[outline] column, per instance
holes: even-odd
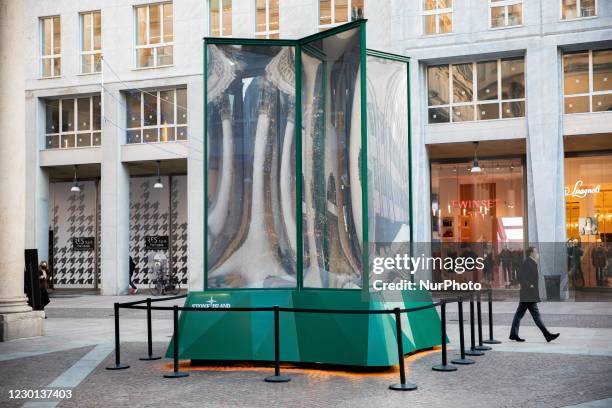
[[[22,24],[24,20],[22,1],[0,0],[0,183],[0,340],[4,341],[18,338],[42,335],[44,312],[32,311],[27,304],[27,299],[24,293],[24,272],[26,181],[25,162],[26,164],[25,117],[24,56],[23,51],[24,46]]]

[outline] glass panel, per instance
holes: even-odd
[[[597,0],[581,0],[580,5],[581,10],[579,11],[581,12],[580,16],[583,17],[588,17],[595,16],[596,14],[595,1]]]
[[[139,130],[128,130],[127,133],[127,142],[128,144],[137,143],[141,143],[142,140],[141,135],[141,131]]]
[[[508,6],[508,24],[509,26],[520,25],[522,24],[522,4],[516,4]]]
[[[424,34],[428,35],[435,34],[437,33],[436,28],[436,16],[434,15],[425,15],[424,17],[423,15],[423,20]]]
[[[163,42],[173,42],[173,3],[164,3],[163,6]]]
[[[230,36],[232,33],[232,4],[231,0],[222,0],[222,36]]]
[[[64,148],[71,148],[75,147],[75,135],[73,134],[70,134],[66,135],[61,135],[61,147]]]
[[[53,53],[57,55],[61,54],[61,35],[60,18],[61,17],[57,16],[53,18]]]
[[[187,140],[187,126],[178,126],[176,129],[177,137],[176,135],[177,140]]]
[[[127,92],[126,95],[126,104],[127,108],[126,119],[126,128],[132,128],[141,127],[141,92]]]
[[[477,62],[477,84],[478,100],[494,100],[498,99],[498,80],[497,61],[490,61],[486,62]]]
[[[90,98],[88,97],[86,98],[77,98],[77,109],[78,121],[77,130],[91,130],[90,115]]]
[[[187,122],[188,109],[187,100],[187,88],[180,88],[176,90],[177,117],[178,115],[177,122],[179,124],[186,124]]]
[[[505,6],[500,6],[502,7],[492,7],[491,10],[491,27],[496,28],[505,26]]]
[[[219,0],[210,0],[209,6],[210,8],[210,28],[211,36],[220,36],[220,19]]]
[[[577,17],[577,0],[562,0],[562,18],[565,19],[572,19]]]
[[[155,128],[153,129],[143,129],[143,141],[146,143],[154,142],[158,142],[159,141],[159,137],[158,132],[159,134],[159,129]]]
[[[173,62],[173,47],[172,45],[170,46],[158,47],[157,50],[157,66],[171,65]]]
[[[163,142],[174,141],[175,139],[175,129],[172,127],[164,127],[160,128],[160,141]]]
[[[465,106],[452,106],[453,115],[452,120],[453,122],[472,121],[474,120],[474,105],[469,105]]]
[[[465,102],[469,102],[473,100],[473,66],[472,62],[467,64],[456,64],[452,65],[453,89],[453,103]]]
[[[94,72],[101,72],[102,58],[101,60],[102,54],[94,54],[93,57],[94,63],[93,63],[94,65],[93,70],[94,68]]]
[[[151,48],[139,48],[141,49],[137,49],[137,61],[138,67],[152,67],[153,65],[153,49]]]
[[[269,14],[269,29],[272,31],[279,30],[279,0],[269,0],[270,7]]]
[[[352,0],[351,3],[351,21],[364,18],[364,5],[363,0]]]
[[[452,31],[452,13],[444,13],[439,15],[439,33],[442,34],[447,33],[451,33]]]
[[[43,42],[43,55],[52,55],[52,44],[53,26],[53,22],[52,18],[42,18]]]
[[[81,72],[84,73],[91,73],[92,71],[92,55],[82,55],[81,58]]]
[[[592,106],[593,112],[612,111],[612,93],[607,94],[599,95],[592,95]]]
[[[136,7],[137,21],[137,45],[147,45],[146,32],[147,34],[146,22],[147,6]]]
[[[267,31],[266,16],[266,0],[256,0],[256,32],[262,32]]]
[[[489,103],[485,104],[477,104],[477,120],[484,120],[499,119],[499,103]]]
[[[101,13],[96,11],[93,15],[94,33],[94,45],[93,45],[95,50],[100,50],[101,48]]]
[[[593,91],[603,91],[612,90],[612,50],[605,50],[601,51],[593,51],[592,55],[593,65]]]
[[[76,135],[77,140],[76,143],[77,148],[78,147],[85,147],[90,146],[92,145],[91,134],[89,133],[80,133]]]
[[[563,58],[564,76],[564,94],[569,95],[579,93],[589,93],[589,57],[588,52],[578,53],[564,54]]]
[[[174,103],[175,105],[174,96],[174,90],[170,90],[166,91],[160,91],[160,124],[175,124],[174,111]]]
[[[438,6],[436,6],[440,9],[448,8],[452,8],[453,3],[452,0],[438,0]]]
[[[319,0],[319,21],[320,25],[331,24],[332,22],[331,5],[332,1],[330,0]]]
[[[55,100],[47,100],[45,103],[46,115],[45,113],[46,119],[46,128],[45,133],[59,133],[59,100]]]
[[[73,99],[62,99],[61,102],[61,106],[62,114],[61,118],[62,126],[62,132],[65,132],[74,130],[74,118],[75,108]]]
[[[46,148],[48,149],[59,148],[60,144],[60,139],[59,135],[56,135],[52,136],[46,136]]]
[[[525,117],[525,101],[518,101],[516,102],[502,102],[502,117],[506,118]]]
[[[95,146],[99,146],[101,143],[101,133],[99,132],[94,132],[93,135],[93,143],[91,143]]]
[[[157,44],[161,42],[161,5],[150,5],[149,8],[149,44]]]
[[[443,65],[441,66],[431,66],[427,68],[428,82],[428,105],[432,106],[449,104],[449,69],[448,65]]]
[[[430,108],[428,113],[429,117],[429,123],[446,123],[450,121],[450,107],[445,107],[443,108]]]
[[[295,149],[294,145],[295,127],[295,87],[294,56],[292,48],[276,46],[208,45],[206,74],[208,78],[207,108],[207,139],[209,156],[206,173],[208,180],[208,288],[254,287],[295,287],[296,242],[295,199]],[[185,137],[180,134],[185,128],[179,127],[179,139]]]
[[[424,10],[432,10],[436,8],[437,4],[437,0],[424,0]]]
[[[335,23],[341,23],[348,22],[348,0],[335,0]]]
[[[525,97],[524,65],[524,60],[521,56],[521,58],[501,60],[501,70],[502,92],[502,99],[517,99]]]
[[[157,115],[157,111],[158,107],[157,102],[157,94],[154,90],[153,92],[143,92],[143,99],[144,97],[143,106],[143,120],[144,126],[153,126],[158,124]]]
[[[93,112],[93,130],[97,130],[101,129],[101,101],[100,96],[93,96],[92,98]]]
[[[43,59],[43,71],[42,76],[45,77],[49,77],[53,76],[53,60],[51,59]]]
[[[92,14],[81,14],[82,20],[82,51],[92,51],[92,38],[91,34],[92,26],[93,21]]]
[[[328,288],[361,288],[362,271],[363,217],[360,165],[361,140],[362,136],[360,124],[361,93],[360,68],[360,28],[355,28],[303,46],[302,127],[303,215],[303,274],[305,287]]]
[[[58,57],[53,59],[53,76],[60,76],[61,74],[61,58]]]
[[[575,113],[581,113],[590,111],[589,102],[589,96],[582,96],[578,97],[564,97],[564,113],[568,114]]]

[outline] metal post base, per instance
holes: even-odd
[[[455,359],[451,360],[451,363],[459,365],[465,365],[474,364],[475,362],[475,361],[470,359],[464,358],[457,358],[459,359]]]
[[[474,349],[469,349],[465,351],[465,355],[470,356],[482,356],[486,354],[482,351],[481,351]]]
[[[130,366],[126,364],[120,363],[118,364],[114,364],[106,367],[107,370],[120,370],[129,368]]]
[[[483,340],[483,343],[488,344],[501,344],[502,342],[498,340],[494,339],[489,339],[487,340]]]
[[[455,371],[458,369],[455,366],[447,364],[446,365],[440,364],[441,365],[436,365],[432,367],[432,370],[437,371],[444,372],[448,372]]]
[[[401,384],[394,384],[389,386],[389,389],[397,391],[410,391],[415,390],[417,389],[417,385],[412,383],[407,382],[409,383]]]
[[[475,345],[475,350],[482,351],[487,351],[492,350],[492,348],[488,346],[480,345],[476,346]]]
[[[178,371],[176,372],[172,371],[174,372],[164,374],[163,377],[166,378],[179,378],[188,377],[190,373]]]
[[[161,359],[161,356],[147,356],[149,357],[145,357],[139,358],[139,360],[144,361],[148,361]]]
[[[264,380],[265,382],[276,383],[280,383],[289,382],[291,379],[289,377],[281,375],[276,376],[275,374],[274,376],[270,376],[265,378]]]

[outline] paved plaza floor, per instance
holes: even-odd
[[[547,344],[527,313],[519,334],[527,340],[524,344],[507,340],[511,318],[516,304],[512,302],[496,302],[494,306],[495,336],[503,342],[481,357],[474,357],[477,364],[459,367],[457,372],[441,373],[432,371],[431,366],[440,363],[440,350],[432,350],[405,357],[408,379],[418,385],[418,390],[410,392],[388,391],[388,385],[398,382],[398,367],[382,371],[359,372],[342,370],[337,367],[317,369],[283,365],[283,374],[290,376],[292,382],[280,384],[265,383],[262,379],[272,373],[272,367],[263,365],[205,366],[191,367],[185,361],[180,367],[191,375],[181,379],[163,379],[163,373],[171,371],[171,360],[165,359],[148,362],[139,360],[146,352],[144,311],[121,310],[122,361],[130,365],[128,370],[110,371],[105,369],[114,359],[112,304],[117,301],[137,300],[141,297],[108,297],[76,294],[71,296],[54,297],[46,310],[45,336],[0,343],[0,407],[135,407],[168,406],[191,407],[450,407],[612,407],[612,302],[542,302],[539,308],[551,331],[561,332],[561,338]],[[165,352],[172,330],[171,313],[153,312],[154,352],[159,355]],[[10,399],[11,391],[51,389],[71,390],[71,397],[57,400]],[[458,337],[457,313],[449,305],[448,322],[450,344],[449,357],[455,357]],[[183,304],[181,299],[166,304]]]

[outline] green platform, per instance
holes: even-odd
[[[285,362],[300,362],[360,366],[390,366],[398,363],[395,335],[395,323],[393,314],[361,315],[333,314],[314,314],[282,312],[280,316],[280,338],[281,360]],[[194,312],[181,312],[179,322],[180,338],[179,359],[204,360],[273,361],[274,351],[273,312]],[[379,294],[369,302],[363,302],[361,291],[347,290],[259,290],[191,292],[186,300],[185,306],[200,307],[267,307],[277,305],[283,307],[330,309],[374,310],[417,307],[431,302],[430,294],[422,292],[403,293],[404,302],[383,302]],[[440,322],[437,310],[433,308],[402,315],[404,354],[440,345]],[[171,342],[166,355],[171,358],[173,346]],[[408,302],[408,297],[419,300]]]

